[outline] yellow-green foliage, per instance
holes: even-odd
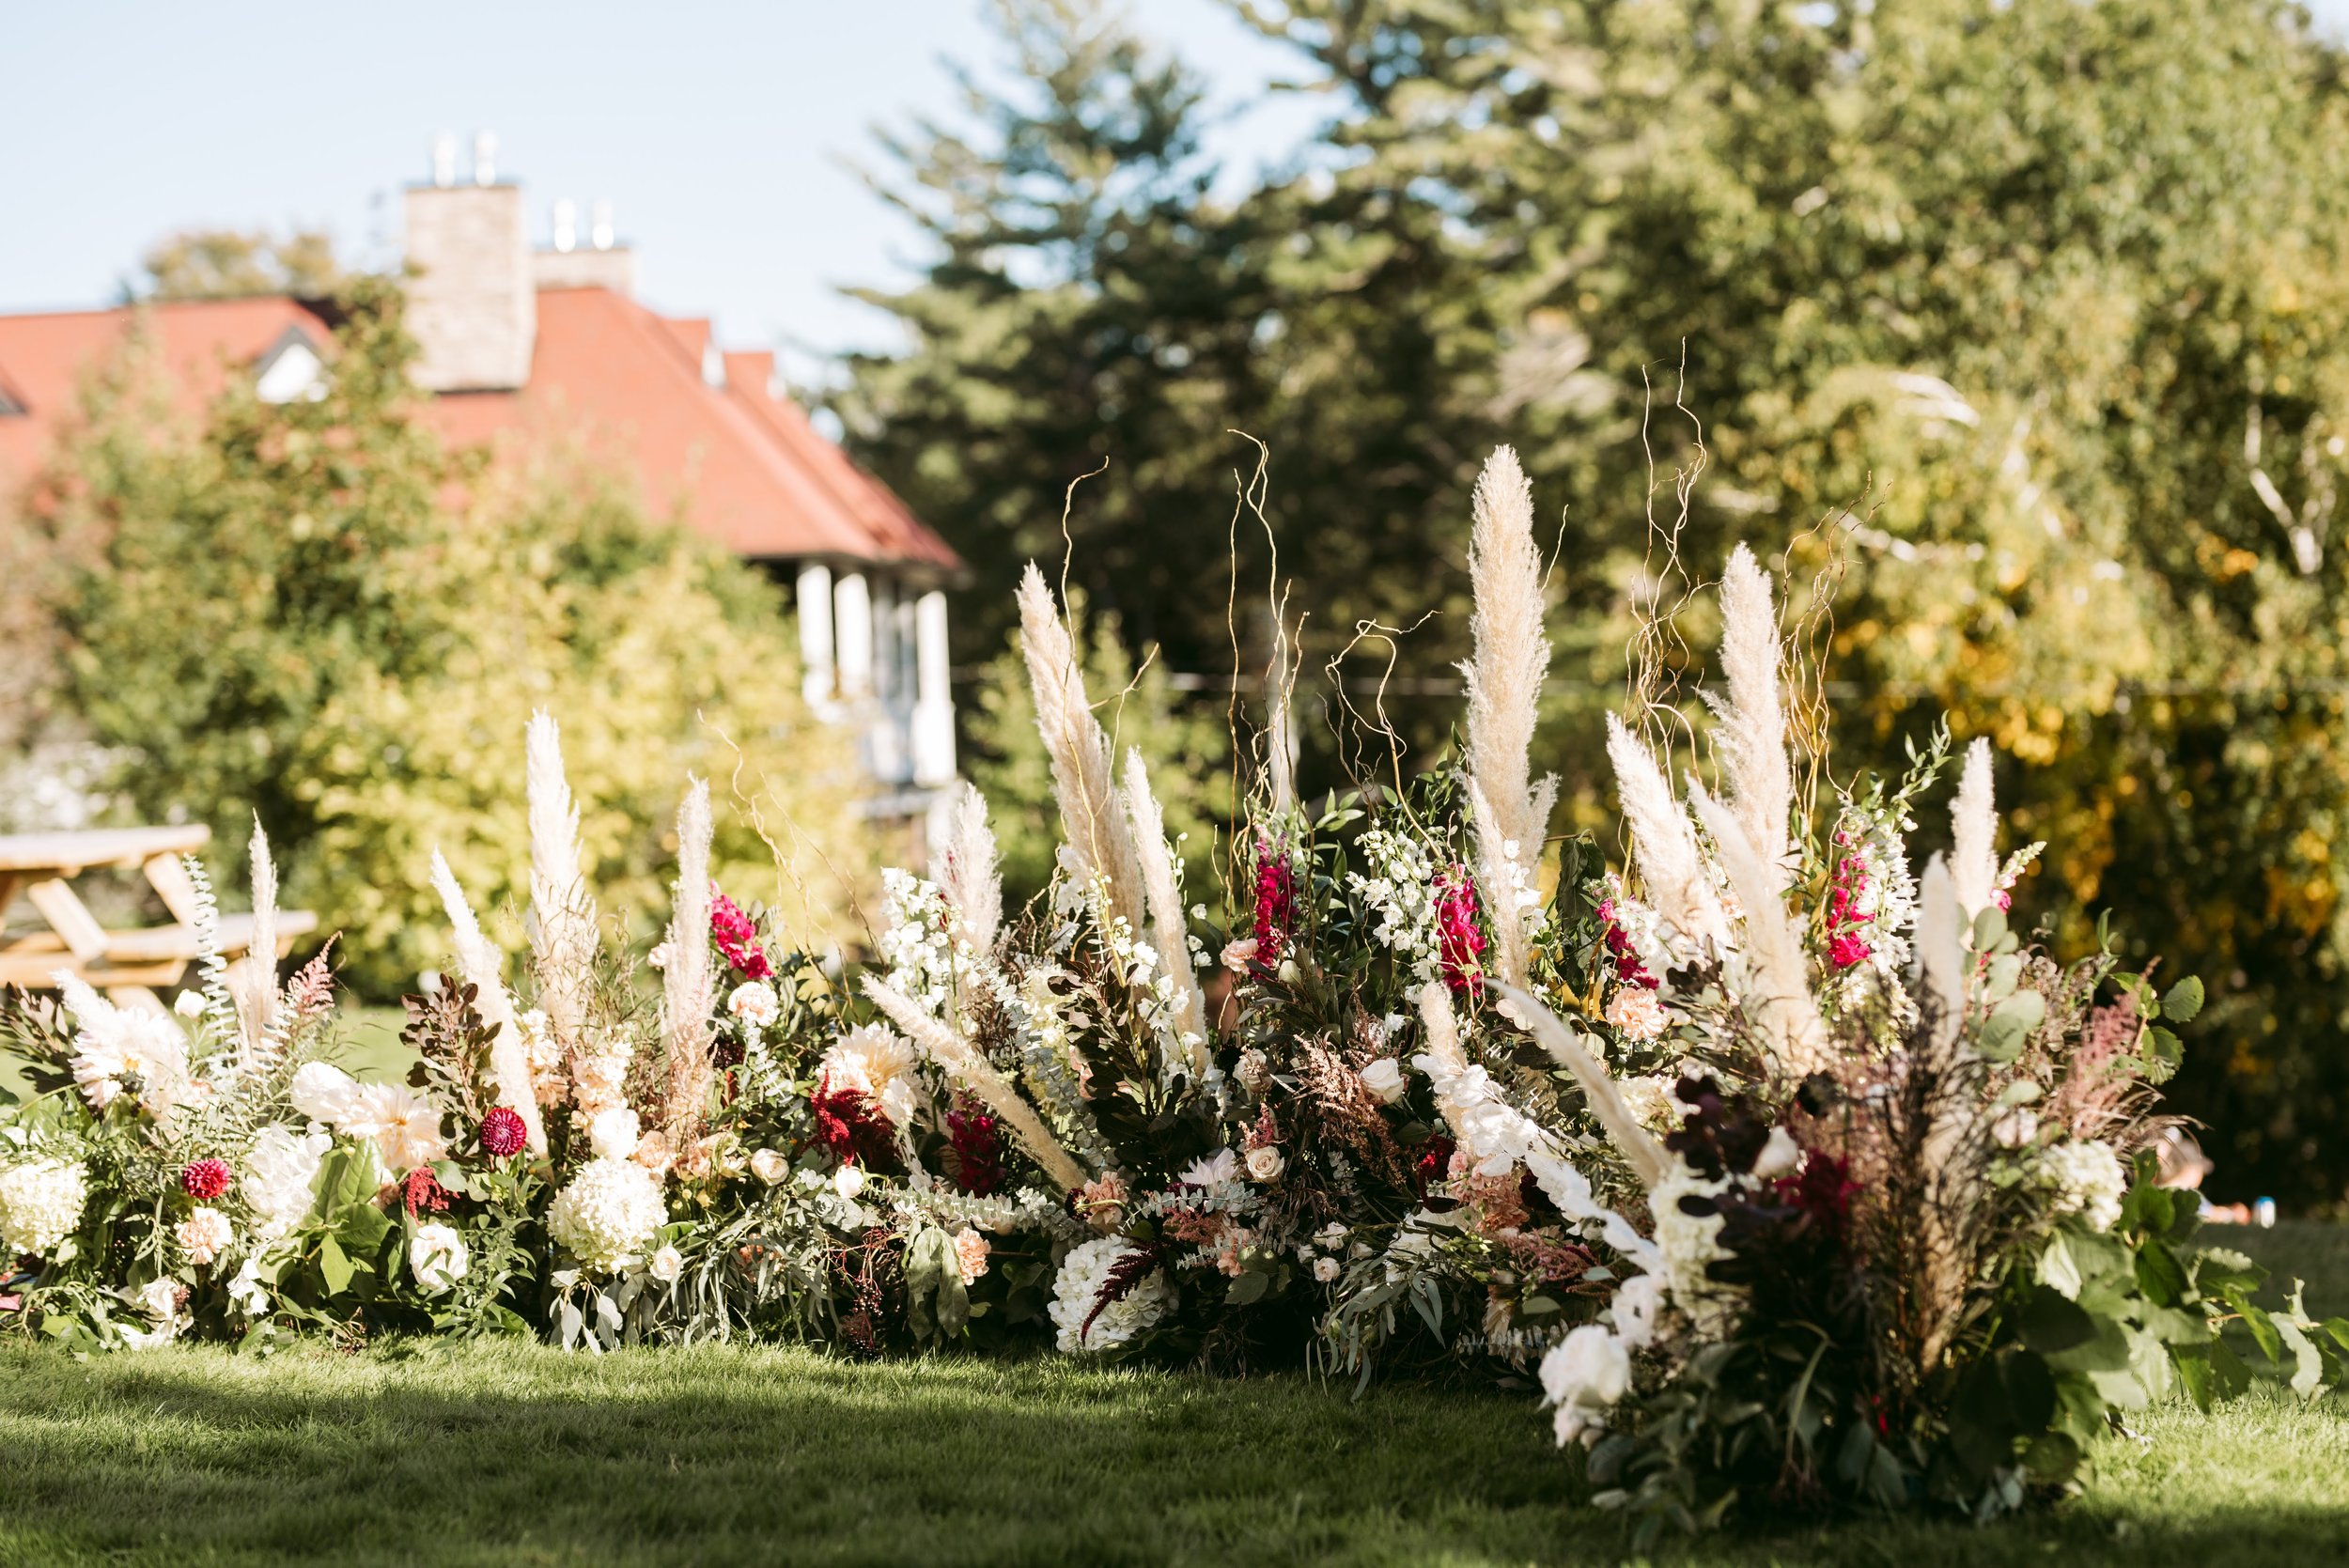
[[[288,865],[287,893],[347,934],[340,959],[363,991],[387,994],[444,958],[444,935],[425,870],[437,844],[492,924],[526,884],[522,725],[537,706],[559,719],[592,877],[604,908],[647,923],[666,908],[674,813],[690,770],[756,800],[771,838],[810,869],[803,882],[777,868],[741,812],[722,812],[718,870],[738,895],[769,901],[817,940],[863,864],[846,746],[803,707],[791,630],[773,585],[684,529],[650,523],[612,486],[577,471],[495,472],[469,454],[448,454],[415,418],[397,291],[373,279],[354,286],[327,397],[277,407],[233,389],[192,429],[154,422],[137,353],[92,393],[88,419],[29,508],[63,572],[50,609],[68,647],[58,696],[103,742],[137,749],[123,786],[144,816],[182,814],[213,823],[222,862],[257,812]],[[801,846],[820,842],[832,870]]]

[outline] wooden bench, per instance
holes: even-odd
[[[210,840],[209,827],[189,825],[0,836],[0,985],[45,989],[60,969],[105,991],[118,1002],[161,1006],[151,987],[177,984],[199,953],[194,928],[195,893],[180,857],[199,851]],[[174,918],[174,925],[112,931],[101,924],[70,884],[88,870],[139,869]],[[227,958],[246,955],[253,937],[251,915],[220,917],[217,948]],[[316,928],[316,915],[304,910],[280,910],[276,916],[277,957],[282,957],[295,939]],[[47,927],[8,930],[8,911],[20,892]]]

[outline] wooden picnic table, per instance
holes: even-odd
[[[60,969],[105,991],[119,1002],[156,1003],[152,986],[176,984],[199,954],[194,927],[195,893],[180,857],[199,851],[210,839],[208,826],[190,825],[0,835],[0,986],[47,988]],[[72,878],[101,868],[140,869],[177,924],[148,928],[112,930],[104,927],[70,886]],[[251,915],[221,915],[216,938],[221,955],[233,958],[246,953],[253,937]],[[295,939],[317,926],[314,913],[281,909],[276,918],[278,958]],[[8,912],[20,892],[47,927],[8,930]]]

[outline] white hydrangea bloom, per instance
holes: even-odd
[[[547,1213],[550,1234],[592,1271],[608,1274],[646,1252],[667,1218],[657,1177],[631,1160],[599,1157],[590,1160],[557,1196]]]
[[[2058,1190],[2057,1212],[2064,1214],[2079,1213],[2093,1230],[2108,1231],[2120,1219],[2128,1183],[2127,1172],[2111,1146],[2095,1141],[2067,1141],[2046,1149],[2042,1157],[2046,1172]]]
[[[1100,1312],[1088,1330],[1082,1327],[1117,1262],[1133,1249],[1123,1237],[1108,1236],[1085,1242],[1069,1251],[1056,1277],[1050,1313],[1058,1329],[1056,1348],[1067,1354],[1096,1353],[1130,1342],[1157,1324],[1174,1301],[1174,1290],[1162,1269],[1154,1269],[1140,1284]]]
[[[0,1169],[0,1240],[11,1252],[45,1255],[77,1228],[87,1195],[86,1171],[81,1163],[49,1157]]]

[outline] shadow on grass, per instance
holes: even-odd
[[[967,1362],[858,1366],[786,1351],[640,1352],[599,1361],[508,1347],[340,1359],[307,1351],[264,1363],[197,1351],[80,1365],[39,1353],[0,1356],[0,1563],[833,1563],[1614,1562],[1626,1557],[1620,1524],[1585,1507],[1577,1467],[1547,1448],[1537,1414],[1500,1397],[1383,1389],[1361,1402],[1294,1377],[1231,1385],[1172,1375]],[[2279,1509],[2224,1506],[2166,1522],[2088,1509],[1992,1530],[1917,1524],[1860,1526],[1657,1553],[1658,1560],[1733,1563],[2061,1561],[2165,1564],[2349,1561],[2349,1519],[2335,1498]]]

